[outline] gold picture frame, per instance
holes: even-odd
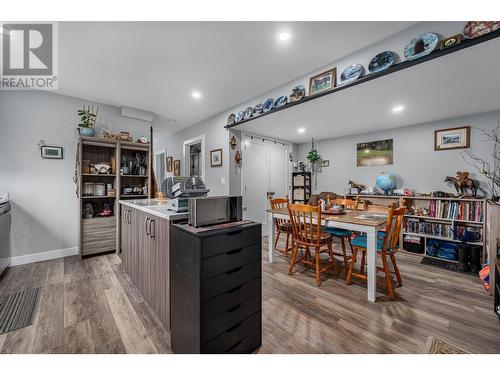
[[[316,75],[310,78],[309,83],[309,96],[313,96],[322,92],[328,91],[336,87],[336,67],[333,68],[322,73]]]
[[[172,172],[173,170],[173,157],[170,156],[166,158],[166,162],[167,172]]]

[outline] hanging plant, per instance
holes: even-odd
[[[312,139],[311,144],[311,149],[306,157],[310,163],[314,164],[319,161],[321,160],[321,156],[320,156],[315,148],[315,144],[314,139]]]

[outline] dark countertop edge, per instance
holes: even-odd
[[[172,224],[172,227],[176,227],[188,233],[195,235],[199,237],[207,237],[227,233],[243,229],[259,226],[263,224],[256,222],[249,222],[251,223],[246,222],[246,223],[237,224],[229,227],[209,229],[199,232],[193,231],[189,229],[191,227],[187,224]]]

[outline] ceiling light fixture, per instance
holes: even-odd
[[[291,36],[289,32],[283,31],[278,34],[278,39],[281,41],[288,41],[286,40],[290,39],[290,35]]]
[[[200,92],[196,90],[192,92],[191,95],[192,97],[196,99],[200,99],[202,96],[201,92]]]
[[[298,131],[300,133],[305,133],[306,129],[304,128],[298,128],[297,132]]]
[[[402,112],[405,108],[405,107],[401,105],[397,105],[392,108],[392,112],[397,113]]]

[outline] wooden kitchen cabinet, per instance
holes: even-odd
[[[121,243],[121,255],[124,269],[143,296],[145,300],[155,312],[166,328],[170,329],[170,279],[169,272],[170,252],[169,243],[170,221],[127,206],[122,205],[121,213],[122,218],[121,225],[122,230],[120,235]]]

